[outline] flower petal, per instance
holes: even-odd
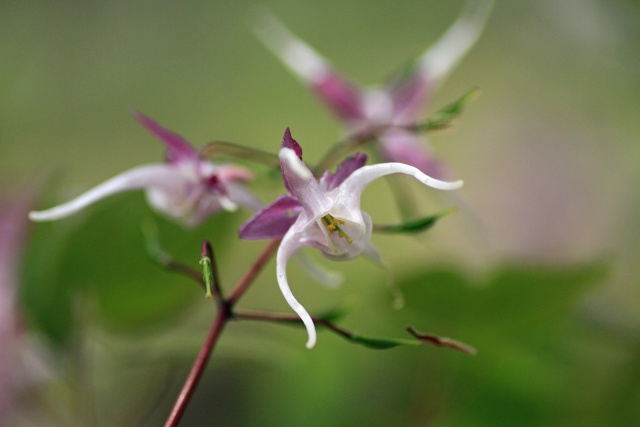
[[[362,92],[358,88],[335,71],[331,69],[327,69],[324,74],[320,76],[313,82],[312,87],[314,92],[332,111],[339,119],[350,122],[358,121],[364,117],[363,108]]]
[[[29,218],[34,221],[51,221],[67,217],[79,211],[93,203],[116,193],[143,188],[175,186],[180,185],[175,178],[181,178],[171,165],[159,164],[153,164],[137,167],[120,174],[91,189],[72,200],[66,203],[44,211],[33,211],[29,213]]]
[[[356,86],[350,83],[332,68],[328,61],[307,44],[294,35],[272,14],[265,13],[256,20],[254,30],[264,44],[286,65],[290,68],[293,73],[305,83],[311,86],[316,95],[328,105],[339,118],[349,121],[357,120],[363,117],[361,96],[360,91]]]
[[[281,148],[287,148],[292,149],[299,158],[302,159],[303,152],[301,147],[297,141],[291,136],[290,128],[287,127],[283,136],[283,139],[281,144]]]
[[[320,184],[328,191],[330,191],[337,187],[349,176],[356,170],[364,166],[367,160],[367,155],[363,153],[356,153],[356,154],[348,158],[338,165],[336,172],[332,174],[325,170],[325,172],[320,180]]]
[[[391,100],[394,113],[394,119],[397,124],[404,124],[419,117],[423,108],[427,108],[426,104],[432,87],[430,82],[426,73],[422,73],[420,67],[414,65],[414,69],[408,71],[403,71],[398,77],[394,78],[386,85],[385,90]]]
[[[408,68],[404,68],[392,78],[385,88],[386,91],[392,99],[396,123],[403,123],[417,118],[434,86],[442,80],[462,58],[478,39],[482,31],[483,27],[492,5],[492,0],[474,1],[467,2],[466,9],[458,19],[441,38]]]
[[[253,211],[257,211],[264,207],[263,202],[251,191],[242,184],[232,182],[232,183],[227,184],[226,188],[228,199],[233,203]]]
[[[309,256],[299,250],[296,254],[296,258],[310,276],[319,283],[329,287],[336,287],[342,283],[344,279],[343,275],[337,271],[329,270]]]
[[[447,182],[438,180],[425,174],[415,167],[400,163],[381,163],[376,165],[365,166],[357,170],[343,182],[339,189],[339,197],[334,210],[340,211],[342,216],[349,219],[349,213],[360,213],[360,197],[363,190],[374,180],[380,177],[391,174],[400,173],[412,176],[424,184],[433,188],[443,190],[454,190],[459,188],[463,185],[463,181]],[[357,221],[356,217],[353,221]]]
[[[421,56],[419,66],[424,79],[435,82],[440,82],[462,58],[478,39],[481,34],[493,5],[493,0],[468,0],[465,9],[461,15],[451,27],[446,31],[444,35]]]
[[[273,202],[258,212],[241,226],[239,230],[239,236],[243,239],[249,240],[272,239],[283,237],[289,229],[295,222],[303,208],[296,198],[287,194],[279,197]]]
[[[137,111],[134,111],[134,115],[139,122],[150,132],[167,146],[166,160],[171,163],[180,162],[186,160],[190,161],[198,159],[198,151],[181,136],[163,127],[155,121],[141,113]]]
[[[212,169],[212,173],[224,184],[236,181],[245,182],[250,182],[253,178],[253,173],[248,169],[232,164],[215,164]],[[201,162],[201,164],[207,164],[211,165],[211,162]]]
[[[381,143],[377,146],[383,160],[387,162],[395,162],[404,163],[416,167],[424,173],[439,179],[446,176],[446,166],[436,159],[427,146],[424,138],[417,134],[399,129],[391,129],[384,133],[380,138]]]
[[[331,208],[332,203],[320,186],[316,179],[307,167],[291,148],[281,148],[279,154],[284,179],[291,194],[296,197],[309,216],[314,218],[324,215]]]
[[[290,306],[299,316],[307,329],[308,337],[306,347],[311,349],[315,345],[317,336],[314,324],[312,318],[306,310],[297,300],[293,295],[288,284],[286,273],[286,266],[289,260],[294,253],[303,246],[302,241],[298,239],[297,235],[299,230],[296,226],[300,224],[300,219],[298,222],[292,226],[284,237],[279,247],[276,259],[277,263],[276,271],[278,284],[285,299]]]

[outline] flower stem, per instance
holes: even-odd
[[[313,169],[313,174],[317,177],[321,175],[324,171],[329,169],[343,159],[347,155],[368,144],[374,142],[377,136],[376,131],[372,131],[365,133],[352,135],[332,146],[325,154]]]
[[[268,312],[254,312],[245,310],[234,312],[234,318],[238,320],[252,320],[276,322],[282,322],[296,324],[300,324],[303,322],[297,314],[272,313]],[[312,316],[313,323],[319,324],[339,335],[347,339],[351,339],[354,335],[349,331],[340,327],[326,319],[320,317]]]
[[[217,314],[207,337],[195,361],[184,385],[165,424],[165,427],[174,427],[178,425],[195,390],[201,378],[213,349],[230,315],[229,311],[221,309]]]
[[[226,323],[234,317],[232,309],[234,303],[239,299],[252,283],[278,247],[281,239],[275,239],[269,243],[255,262],[237,284],[228,298],[224,298],[220,287],[214,255],[208,241],[204,241],[202,247],[202,256],[211,260],[212,280],[212,290],[218,306],[218,311],[205,342],[202,346],[182,389],[166,422],[165,427],[174,427],[178,425],[203,374],[215,345],[219,338]],[[200,280],[204,285],[204,281],[200,276]]]
[[[229,296],[226,301],[232,307],[244,293],[254,280],[278,247],[281,239],[275,239],[270,242],[256,261],[243,277],[242,277]]]

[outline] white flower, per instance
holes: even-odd
[[[319,249],[325,257],[334,260],[349,260],[363,254],[379,261],[378,252],[371,242],[372,222],[370,216],[360,208],[361,193],[373,180],[386,175],[400,173],[412,176],[427,186],[442,190],[453,190],[462,187],[462,181],[446,182],[429,177],[415,167],[400,163],[387,163],[365,166],[366,156],[356,155],[342,163],[333,175],[327,173],[318,181],[300,158],[302,151],[287,129],[279,155],[281,163],[283,178],[291,195],[282,196],[257,214],[241,227],[239,236],[249,239],[281,237],[284,232],[277,256],[277,280],[284,297],[294,311],[299,315],[306,327],[308,334],[307,348],[314,347],[316,340],[316,331],[310,315],[292,294],[286,277],[286,266],[292,255],[302,247],[310,246]]]
[[[234,165],[214,164],[199,157],[198,151],[180,136],[162,127],[154,121],[140,113],[136,113],[137,119],[167,146],[166,162],[162,163],[143,165],[124,172],[100,184],[66,203],[44,211],[30,212],[29,217],[35,221],[51,221],[67,217],[83,209],[93,203],[116,193],[144,188],[149,204],[159,212],[189,227],[196,226],[213,214],[221,210],[235,210],[240,205],[256,211],[262,204],[243,184],[252,178],[252,173],[248,170]]]
[[[414,61],[409,69],[402,69],[386,84],[373,87],[363,87],[355,84],[338,72],[333,65],[313,48],[290,31],[276,18],[268,13],[260,16],[255,22],[255,31],[264,43],[340,120],[348,134],[366,134],[373,129],[388,127],[387,131],[382,132],[376,145],[379,154],[384,161],[399,162],[409,164],[432,176],[440,177],[445,175],[446,167],[432,154],[423,137],[402,127],[412,124],[422,116],[423,109],[429,102],[435,89],[461,60],[479,38],[493,4],[493,0],[468,0],[465,10],[451,27],[428,49]]]

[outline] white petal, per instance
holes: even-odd
[[[360,210],[360,197],[363,190],[374,180],[380,177],[391,174],[400,173],[412,176],[424,184],[433,188],[443,190],[454,190],[459,188],[463,185],[463,181],[448,182],[435,179],[425,174],[415,167],[400,163],[381,163],[376,165],[365,166],[357,170],[342,183],[338,188],[339,195],[336,204],[336,208],[346,213],[351,212],[356,212]]]
[[[313,175],[306,165],[304,164],[296,154],[295,151],[289,148],[282,148],[279,153],[279,157],[281,162],[285,164],[284,166],[288,168],[293,174],[297,176],[299,180],[304,181],[312,180],[314,178]]]
[[[51,221],[67,217],[79,211],[93,203],[116,193],[145,188],[159,186],[159,187],[175,185],[176,178],[180,176],[173,166],[164,164],[153,164],[138,167],[122,173],[89,190],[72,200],[66,203],[44,211],[34,211],[29,213],[29,218],[34,221]]]
[[[308,168],[298,157],[292,149],[286,148],[281,148],[279,155],[283,172],[291,192],[298,200],[309,216],[315,219],[326,214],[333,204],[332,200],[328,197]]]
[[[264,204],[251,191],[242,184],[236,183],[230,183],[226,185],[226,189],[229,200],[238,205],[253,211],[257,211],[263,208]]]
[[[338,272],[330,270],[302,252],[296,252],[296,258],[305,269],[310,276],[318,282],[329,287],[335,287],[341,284],[344,278],[343,275]]]
[[[425,174],[415,167],[402,163],[382,163],[374,165],[365,166],[357,170],[349,177],[344,181],[340,188],[344,191],[361,193],[368,184],[380,177],[391,174],[400,173],[412,176],[424,184],[433,188],[443,190],[452,190],[459,189],[463,184],[462,180],[450,182],[439,180],[431,177]]]
[[[305,326],[308,334],[308,340],[306,344],[306,348],[313,348],[316,342],[316,330],[312,318],[306,310],[296,299],[293,295],[288,284],[286,273],[286,265],[293,254],[302,246],[298,239],[297,222],[291,228],[284,237],[279,247],[277,255],[277,278],[280,289],[285,299],[292,309],[298,314]]]
[[[230,199],[230,198],[225,195],[220,195],[217,197],[220,204],[226,211],[233,212],[237,211],[238,207],[239,206]]]
[[[371,218],[369,214],[363,211],[362,210],[362,215],[365,226],[367,231],[366,238],[366,243],[363,248],[363,254],[373,261],[375,263],[380,266],[384,268],[388,268],[377,248],[375,247],[371,241],[371,235],[373,226]]]
[[[442,79],[462,58],[471,47],[475,44],[482,32],[485,23],[493,4],[493,0],[469,0],[465,6],[465,10],[457,20],[435,44],[430,47],[420,59],[420,66],[423,71],[431,81],[437,81]]]
[[[313,82],[330,70],[325,59],[312,48],[289,31],[276,17],[269,13],[265,12],[260,14],[254,22],[253,29],[263,43],[277,56],[301,79],[306,82]]]

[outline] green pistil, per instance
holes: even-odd
[[[328,214],[321,218],[323,222],[328,229],[330,234],[333,234],[334,231],[337,231],[338,235],[346,240],[349,245],[354,241],[340,228],[339,224],[343,224],[346,222],[343,220],[334,218],[332,215]]]

